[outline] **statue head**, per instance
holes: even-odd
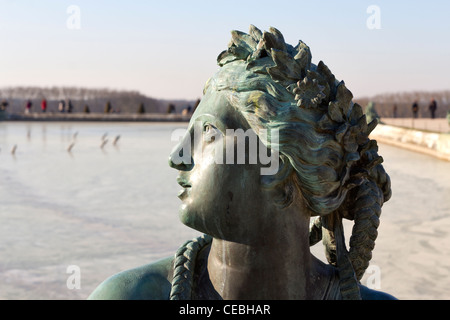
[[[309,216],[317,216],[311,228],[310,243],[314,244],[323,237],[329,263],[339,267],[353,269],[356,278],[360,279],[368,265],[374,244],[382,204],[389,199],[391,194],[389,177],[384,171],[376,142],[368,137],[376,125],[376,120],[368,124],[361,107],[352,101],[353,96],[342,81],[338,81],[324,63],[313,64],[310,48],[301,41],[295,46],[285,43],[283,35],[273,27],[267,32],[262,32],[254,26],[250,26],[249,34],[232,30],[232,38],[227,49],[218,56],[219,71],[205,84],[204,95],[191,120],[189,132],[194,132],[195,124],[199,122],[200,130],[209,137],[206,141],[215,141],[229,129],[241,128],[255,133],[259,141],[276,156],[276,171],[263,176],[260,169],[268,166],[258,160],[252,167],[247,163],[240,166],[217,164],[217,154],[206,146],[200,147],[206,151],[201,162],[185,161],[175,164],[172,157],[180,152],[172,153],[170,163],[182,172],[179,183],[186,188],[180,198],[193,197],[191,186],[192,179],[206,181],[205,176],[209,176],[209,181],[196,195],[203,194],[202,203],[184,199],[182,210],[182,219],[184,223],[207,233],[211,226],[200,227],[192,213],[207,207],[213,215],[224,208],[217,207],[231,197],[235,206],[254,206],[253,211],[257,211],[259,206],[273,205],[275,209],[287,207],[300,199],[304,204]],[[341,218],[355,221],[349,252],[345,248]],[[234,184],[236,192],[220,193],[224,182]],[[189,135],[181,144],[191,143],[196,139]],[[228,223],[242,223],[242,217],[237,216]],[[244,155],[247,161],[251,156],[251,150],[247,148]],[[198,174],[194,173],[195,166],[205,169]],[[190,172],[190,181],[183,176],[183,172]],[[216,166],[205,166],[208,161],[215,161]],[[230,142],[229,136],[223,139]],[[217,136],[216,129],[222,133]]]

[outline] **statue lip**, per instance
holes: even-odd
[[[177,182],[183,189],[178,193],[178,197],[180,200],[184,200],[188,195],[191,186],[185,178],[180,175],[180,176],[177,177]]]
[[[191,184],[183,177],[182,176],[178,176],[177,178],[177,182],[181,187],[186,188],[191,188]]]

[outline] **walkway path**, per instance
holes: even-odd
[[[450,127],[446,118],[438,118],[434,119],[428,118],[420,118],[416,119],[410,118],[382,118],[381,122],[388,125],[403,127],[416,129],[423,130],[438,132],[442,132],[446,133],[450,132]]]

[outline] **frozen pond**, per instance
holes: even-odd
[[[109,276],[123,270],[145,264],[174,253],[180,244],[199,234],[180,223],[178,219],[179,200],[177,194],[180,188],[175,181],[178,172],[168,166],[167,159],[174,142],[170,140],[173,129],[186,127],[185,123],[162,123],[0,122],[0,299],[85,299],[100,282]],[[381,289],[404,299],[449,299],[450,275],[450,202],[450,163],[388,146],[382,145],[380,151],[393,184],[393,197],[384,207],[372,264],[381,270]],[[80,271],[80,289],[67,287],[67,267],[76,265]],[[320,255],[323,248],[315,247],[313,251]],[[75,141],[71,153],[66,150]],[[13,156],[11,150],[15,144],[17,148]],[[108,142],[101,148],[102,138]],[[113,140],[120,135],[118,142],[114,145]]]
[[[99,123],[92,124],[76,123],[2,123],[0,128],[0,299],[62,299],[85,298],[99,282],[106,277],[123,269],[150,262],[162,256],[173,254],[180,244],[198,234],[181,224],[178,219],[179,200],[177,194],[180,188],[176,182],[177,172],[168,166],[167,159],[173,144],[170,140],[172,130],[186,125],[182,123],[169,124],[161,123],[131,124]],[[81,290],[67,290],[66,281],[69,276],[66,272],[69,265],[79,266],[81,273]],[[100,148],[104,134],[109,141]],[[66,150],[75,139],[75,144],[70,153]],[[14,156],[10,153],[14,145],[18,145]],[[111,142],[120,134],[116,146]]]

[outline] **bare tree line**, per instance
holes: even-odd
[[[173,105],[175,108],[174,112],[181,113],[183,109],[195,105],[196,101],[182,100],[162,100],[149,97],[142,94],[137,91],[114,90],[105,88],[100,88],[96,89],[76,87],[50,87],[46,88],[40,87],[19,86],[15,87],[10,87],[0,88],[0,101],[5,99],[8,103],[8,112],[15,113],[19,113],[24,112],[26,104],[29,99],[32,103],[32,107],[31,112],[37,113],[42,112],[41,107],[41,102],[44,98],[47,102],[47,112],[59,112],[58,108],[60,101],[64,101],[67,105],[69,99],[73,108],[71,112],[78,113],[88,111],[92,113],[105,113],[107,104],[110,107],[108,112],[113,113],[166,113],[169,105]]]
[[[179,100],[161,100],[148,97],[136,91],[122,91],[103,88],[96,89],[76,87],[53,87],[45,88],[39,87],[20,86],[0,88],[0,100],[6,99],[8,103],[8,112],[19,113],[24,111],[27,101],[32,100],[32,112],[41,112],[40,106],[42,99],[46,98],[48,107],[46,112],[58,112],[58,105],[61,100],[70,101],[73,106],[73,112],[85,112],[87,106],[91,113],[104,113],[109,102],[109,112],[116,113],[167,113],[169,109],[176,113],[181,113],[185,108],[194,109],[199,101]],[[354,100],[365,109],[370,102],[374,103],[376,111],[380,117],[394,117],[394,106],[396,106],[396,117],[412,117],[412,104],[416,101],[419,106],[418,116],[422,118],[430,118],[428,107],[431,99],[435,99],[437,103],[436,117],[445,118],[450,107],[450,90],[432,92],[426,91],[403,92],[379,94],[371,97],[354,98]]]
[[[431,99],[435,99],[437,103],[436,118],[445,118],[450,108],[450,90],[446,90],[444,91],[435,91],[433,92],[425,91],[403,92],[379,94],[374,96],[354,99],[354,101],[361,105],[365,109],[370,102],[375,103],[375,110],[381,118],[390,118],[394,117],[394,106],[397,106],[396,117],[401,118],[408,118],[412,117],[412,106],[415,101],[419,104],[418,118],[431,118],[429,107]]]

